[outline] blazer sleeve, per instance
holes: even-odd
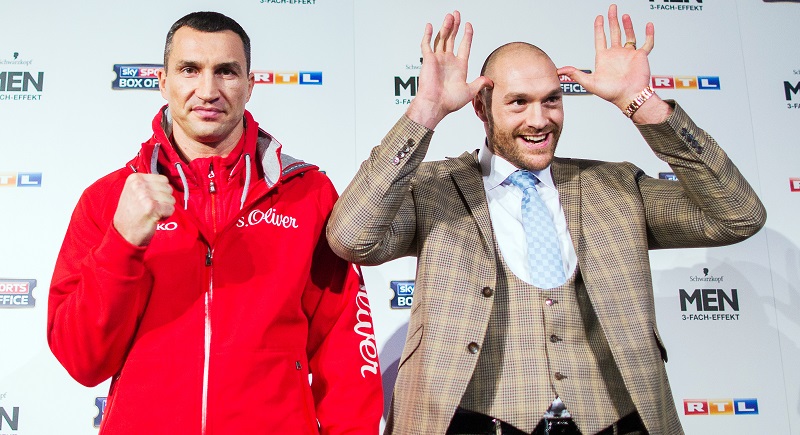
[[[652,249],[727,245],[741,241],[755,234],[766,222],[766,210],[753,189],[715,140],[707,133],[698,127],[674,101],[668,101],[673,107],[673,112],[662,124],[636,125],[643,136],[658,157],[668,163],[677,177],[678,181],[654,179],[640,173],[637,177],[644,204],[648,229],[649,244]]]
[[[348,261],[366,265],[377,265],[397,258],[416,254],[416,217],[412,190],[414,176],[427,151],[433,132],[403,116],[362,164],[359,170],[334,207],[327,229],[328,242],[335,253]]]

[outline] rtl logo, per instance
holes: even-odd
[[[717,76],[652,76],[651,81],[651,85],[653,89],[689,89],[712,90],[720,90],[720,78]]]
[[[0,173],[0,187],[41,187],[42,181],[42,173],[26,172],[20,172],[18,173]]]
[[[759,413],[757,399],[752,398],[746,399],[684,399],[684,411],[686,416],[695,415],[753,415]]]
[[[254,75],[255,84],[268,84],[301,85],[323,85],[322,72],[306,71],[290,71],[286,72],[264,71],[252,71]]]
[[[793,192],[800,192],[800,178],[791,178],[789,179],[790,185],[790,190]]]

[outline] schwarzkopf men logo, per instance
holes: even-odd
[[[19,59],[20,52],[12,52],[12,59],[4,58],[0,59],[0,65],[16,65],[29,66],[33,63],[32,59]]]
[[[40,71],[36,72],[20,70],[23,67],[30,67],[33,61],[30,59],[24,59],[20,58],[19,52],[13,52],[10,58],[0,58],[0,101],[40,101],[42,95],[44,80],[44,72]]]
[[[260,3],[288,5],[315,5],[317,0],[260,0]]]
[[[699,282],[698,288],[679,288],[679,300],[682,320],[721,321],[739,321],[739,306],[738,289],[734,288],[727,290],[720,288],[716,288],[723,280],[724,276],[713,276],[708,268],[702,268],[702,275],[689,275],[690,282]],[[732,311],[734,313],[719,313]]]
[[[34,279],[10,279],[0,278],[0,308],[34,308],[36,300],[32,297],[32,292],[38,282]]]
[[[703,11],[703,0],[649,0],[650,4],[650,10],[667,11]]]
[[[720,283],[724,281],[723,280],[724,276],[712,276],[714,275],[709,276],[709,268],[703,268],[702,270],[703,276],[697,275],[690,275],[690,282],[716,282]]]

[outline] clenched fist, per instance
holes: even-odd
[[[171,195],[173,190],[165,176],[156,174],[147,174],[135,173],[128,176],[125,182],[113,220],[114,227],[130,243],[137,246],[145,246],[149,244],[156,231],[156,227],[159,221],[172,215],[174,211],[175,198]]]

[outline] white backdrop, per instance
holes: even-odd
[[[161,64],[165,33],[174,20],[194,10],[218,10],[239,21],[253,39],[252,69],[257,71],[321,73],[322,85],[257,84],[248,107],[260,124],[282,141],[286,153],[320,165],[341,192],[367,155],[407,107],[420,64],[419,43],[426,21],[437,27],[445,13],[457,8],[475,27],[470,79],[476,77],[485,56],[496,46],[514,40],[530,41],[550,53],[556,64],[593,69],[592,21],[608,7],[597,1],[508,0],[494,4],[483,1],[249,0],[230,1],[35,1],[25,12],[2,0],[4,14],[0,28],[0,208],[0,379],[0,434],[92,434],[107,383],[90,390],[73,381],[49,351],[46,341],[47,290],[55,261],[72,209],[84,187],[127,162],[150,135],[150,121],[164,101],[158,92],[142,89],[113,90],[114,65]],[[721,144],[761,196],[769,215],[766,228],[745,243],[723,248],[652,252],[658,323],[670,356],[667,366],[680,416],[687,434],[800,434],[800,234],[795,221],[800,212],[800,131],[800,52],[795,24],[800,21],[800,3],[747,0],[619,0],[620,12],[631,14],[641,41],[646,20],[656,24],[656,47],[651,56],[652,75],[676,78],[679,85],[689,76],[718,78],[718,89],[655,89],[663,97],[674,98]],[[617,109],[593,96],[578,95],[565,97],[566,120],[558,155],[633,162],[654,177],[670,168],[654,156],[631,124]],[[396,289],[407,303],[415,267],[414,259],[404,259],[364,270],[372,305],[388,401],[407,326],[408,307],[391,308]],[[483,138],[482,126],[468,107],[446,119],[437,130],[427,159],[437,159],[477,148]],[[140,418],[142,433],[157,430],[160,420],[170,418],[170,409],[156,409]]]

